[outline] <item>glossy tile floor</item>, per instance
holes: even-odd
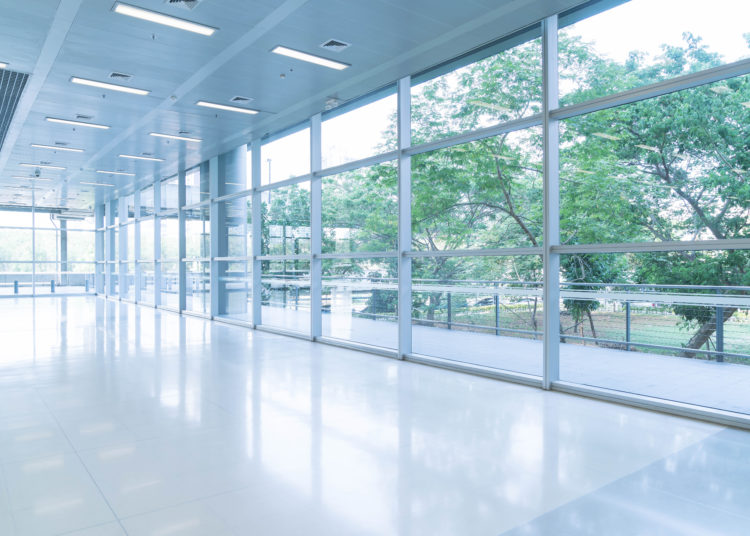
[[[750,434],[713,425],[413,364],[93,297],[0,299],[0,535],[74,534],[81,535],[370,535],[747,534],[750,523]]]

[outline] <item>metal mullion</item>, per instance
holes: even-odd
[[[254,140],[250,146],[251,154],[251,184],[252,188],[251,211],[251,226],[252,246],[251,253],[253,257],[252,270],[252,312],[251,319],[254,326],[260,325],[262,321],[262,262],[259,258],[262,252],[262,218],[261,193],[258,189],[261,183],[261,140]]]
[[[460,134],[446,138],[429,142],[404,149],[405,153],[411,156],[446,148],[479,140],[532,127],[543,125],[543,114],[535,114],[531,116],[501,123],[488,127]]]
[[[161,191],[160,182],[153,183],[154,229],[153,243],[154,271],[154,307],[158,307],[161,303],[161,264],[159,260],[161,256],[161,218],[157,209],[161,204]]]
[[[317,171],[313,171],[313,175],[319,177],[324,177],[368,167],[382,163],[392,161],[397,159],[399,155],[399,151],[395,150],[384,153],[334,166]]]
[[[212,203],[219,203],[233,200],[237,199],[251,196],[253,192],[253,188],[248,189],[217,197],[211,200]]]
[[[253,191],[257,192],[261,192],[278,189],[283,187],[290,186],[311,180],[313,176],[312,173],[309,173],[304,175],[272,183],[272,184],[255,187]]]
[[[318,257],[322,252],[322,178],[314,174],[321,169],[322,162],[321,135],[321,114],[319,113],[310,118],[310,166],[312,177],[310,187],[310,234],[311,238],[310,245],[310,334],[313,340],[322,336],[322,260]]]
[[[140,245],[140,235],[141,227],[139,219],[141,211],[140,202],[140,189],[135,189],[133,194],[134,198],[134,220],[132,225],[132,229],[135,234],[133,242],[134,246],[134,251],[131,257],[135,260],[134,273],[134,287],[132,295],[137,303],[141,300],[141,272],[139,262],[141,256]]]
[[[294,255],[262,255],[254,256],[255,260],[266,261],[282,261],[301,260],[310,261],[312,257],[308,254],[298,254]]]
[[[403,359],[412,353],[412,327],[411,323],[412,295],[412,259],[406,255],[411,249],[412,234],[411,217],[411,157],[407,150],[411,145],[411,78],[407,76],[398,80],[397,93],[398,105],[397,109],[398,147],[399,152],[398,165],[398,319],[398,358]]]
[[[559,122],[550,116],[550,110],[557,108],[559,99],[558,42],[558,26],[557,15],[544,19],[542,26],[543,109],[543,164],[544,172],[543,263],[544,267],[543,274],[544,281],[543,290],[544,325],[543,348],[543,389],[550,389],[553,382],[559,380],[560,370],[559,356],[560,294],[559,278],[560,270],[560,255],[552,249],[560,243],[559,222],[560,218],[559,181]]]
[[[750,59],[745,59],[736,62],[684,75],[678,77],[584,102],[550,110],[550,117],[557,120],[562,120],[586,114],[661,96],[683,90],[689,89],[735,77],[750,74]]]
[[[181,260],[178,263],[178,308],[180,312],[184,312],[186,308],[186,268],[185,263]],[[181,207],[178,211],[178,257],[183,260],[186,255],[186,237],[185,212]],[[178,173],[178,206],[182,207],[186,200],[186,171],[182,168]]]
[[[182,207],[182,210],[188,211],[191,210],[198,209],[211,204],[212,200],[210,198],[196,203]],[[213,158],[217,158],[219,157],[215,157]]]
[[[220,262],[247,262],[253,260],[253,256],[232,256],[234,257],[226,256],[221,257],[213,257],[212,260]]]
[[[667,252],[686,251],[731,250],[745,250],[750,249],[750,238],[688,241],[643,242],[625,243],[606,243],[565,245],[553,246],[553,251],[560,254],[607,253]]]
[[[219,162],[220,158],[227,158],[230,153],[211,158],[208,163],[209,187],[209,215],[210,243],[209,288],[210,304],[209,309],[211,317],[219,316],[221,308],[220,275],[219,270],[220,264],[210,259],[220,255],[221,241],[225,239],[226,232],[224,224],[223,209],[220,216],[220,205],[211,201],[218,196],[226,179],[225,173],[226,165],[220,167]],[[204,166],[201,166],[201,173],[204,174]]]
[[[432,251],[412,251],[404,253],[408,257],[417,258],[450,257],[471,257],[494,256],[509,256],[532,255],[543,255],[544,251],[544,247],[528,247],[526,248],[502,248],[475,250],[454,250]]]
[[[382,258],[398,258],[400,253],[391,251],[393,252],[362,252],[340,253],[323,253],[315,257],[323,259],[359,259]]]

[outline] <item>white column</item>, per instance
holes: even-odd
[[[399,326],[398,347],[399,358],[404,359],[407,355],[412,353],[412,330],[411,319],[412,297],[412,260],[405,254],[411,250],[411,158],[402,152],[411,146],[411,105],[410,94],[411,82],[410,77],[404,77],[398,81],[398,148],[400,152],[398,160],[398,203],[399,207],[398,226],[398,322]]]
[[[320,257],[322,250],[322,178],[315,173],[321,170],[322,163],[321,140],[321,114],[315,114],[310,121],[310,152],[311,158],[310,165],[312,176],[310,187],[311,217],[310,223],[311,245],[310,279],[311,285],[311,336],[314,340],[322,336],[322,261]]]
[[[178,173],[178,254],[179,259],[178,266],[178,307],[181,313],[186,309],[186,266],[183,260],[186,255],[186,231],[184,206],[186,201],[186,184],[185,186],[186,175],[185,170],[181,169]]]
[[[251,145],[251,174],[252,196],[251,204],[252,248],[252,324],[256,326],[262,324],[262,280],[261,261],[257,258],[261,255],[262,245],[262,217],[261,194],[258,190],[261,184],[261,140],[254,140]]]
[[[103,294],[105,290],[104,287],[104,271],[106,264],[99,263],[106,260],[105,249],[105,233],[106,235],[104,212],[105,214],[105,206],[102,202],[95,206],[95,239],[95,260],[97,263],[95,266],[95,292],[98,294]],[[98,229],[105,229],[101,231]]]
[[[154,307],[161,305],[161,263],[157,261],[161,258],[161,239],[160,227],[161,223],[158,214],[161,209],[161,181],[156,181],[153,186],[154,212],[154,238],[153,242],[154,246],[153,257],[155,259],[154,266]]]
[[[119,253],[117,261],[118,277],[118,298],[123,299],[123,288],[127,288],[127,264],[122,261],[127,261],[128,249],[127,233],[132,232],[129,226],[123,226],[123,220],[127,221],[128,212],[127,199],[121,196],[116,202],[118,203],[118,213],[119,217],[118,224],[118,241],[119,239],[118,247]]]
[[[132,254],[135,261],[134,268],[135,266],[134,289],[133,297],[137,303],[141,301],[141,282],[142,272],[140,263],[138,262],[142,257],[140,244],[141,242],[141,231],[139,218],[141,217],[140,200],[140,190],[136,189],[134,193],[134,215],[135,221],[132,228],[135,233],[134,240],[134,246],[135,250]]]
[[[219,213],[219,204],[212,201],[209,208],[210,224],[210,255],[211,259],[210,266],[210,314],[212,318],[218,316],[221,310],[220,303],[221,298],[220,285],[219,262],[214,260],[216,257],[223,256],[221,249],[222,240],[226,240],[225,231],[222,232],[224,218]],[[220,181],[222,185],[225,179],[222,167],[219,161],[228,155],[212,157],[208,162],[209,190],[209,196],[211,201],[220,195]],[[205,170],[205,162],[201,167],[201,175]]]
[[[549,389],[554,381],[559,380],[560,373],[559,356],[560,289],[559,284],[560,262],[559,254],[552,252],[551,248],[560,244],[559,219],[559,122],[550,118],[549,112],[558,107],[558,84],[557,15],[546,18],[543,22],[543,107],[544,167],[544,288],[543,292],[544,310],[544,337],[543,388]]]

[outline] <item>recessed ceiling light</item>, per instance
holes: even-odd
[[[83,149],[58,146],[52,146],[40,144],[31,144],[31,146],[37,148],[48,149],[58,151],[64,151],[80,153],[84,152]]]
[[[182,136],[178,136],[165,134],[161,133],[151,132],[150,135],[152,136],[170,139],[172,139],[199,143],[202,141],[201,139]]]
[[[65,124],[70,124],[68,125],[87,127],[101,129],[109,129],[110,126],[92,123],[89,123],[57,118],[48,117],[45,119],[49,122]]]
[[[350,67],[350,65],[307,53],[281,46],[276,46],[271,52],[292,58],[330,68],[337,70],[342,70]]]
[[[25,163],[21,163],[18,165],[25,167],[41,168],[45,169],[58,170],[63,170],[67,169],[65,167],[49,165],[39,164]]]
[[[113,171],[103,170],[96,170],[96,173],[105,174],[115,175],[128,176],[135,176],[135,174],[126,172]]]
[[[115,185],[107,183],[90,182],[82,181],[78,184],[95,186],[108,187],[114,187]]]
[[[142,156],[132,155],[120,154],[119,157],[137,160],[151,161],[158,162],[164,162],[164,159],[159,158]]]
[[[151,92],[146,90],[104,82],[95,81],[78,77],[71,77],[70,81],[73,83],[105,89],[139,95],[147,95]]]
[[[18,176],[14,176],[11,178],[17,179],[30,180],[51,181],[54,179],[48,178],[38,177]]]
[[[214,103],[210,102],[202,101],[197,101],[196,105],[204,107],[212,108],[222,110],[242,113],[254,115],[260,111],[251,109]]]
[[[211,27],[161,13],[118,2],[116,2],[113,8],[114,12],[140,19],[203,35],[210,36],[216,31],[216,28]]]
[[[0,69],[6,69],[8,66],[8,64],[4,62],[0,62]]]

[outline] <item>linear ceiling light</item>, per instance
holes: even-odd
[[[206,36],[210,36],[217,30],[215,28],[157,12],[118,2],[116,2],[113,8],[114,12],[144,20],[199,34]]]
[[[67,169],[65,167],[49,165],[45,165],[28,163],[20,163],[19,165],[24,167],[28,167],[44,169],[59,170],[63,170]]]
[[[0,62],[0,69],[6,69],[8,66],[8,64],[4,62]]]
[[[243,113],[250,115],[254,115],[260,112],[257,110],[239,107],[220,104],[204,101],[197,101],[196,105],[204,107],[211,108],[228,111]]]
[[[153,136],[163,138],[179,140],[198,143],[202,142],[202,140],[197,138],[193,138],[181,136],[170,135],[161,133],[151,132],[150,135]]]
[[[16,179],[31,180],[47,181],[51,181],[54,179],[48,178],[38,177],[18,176],[13,176],[12,178]]]
[[[103,170],[96,170],[96,173],[113,175],[128,176],[132,177],[136,175],[135,174],[126,172],[113,171]]]
[[[350,67],[350,65],[303,52],[282,46],[276,46],[271,52],[292,58],[330,68],[337,70],[342,70]]]
[[[88,127],[92,128],[101,129],[109,129],[110,126],[92,123],[83,122],[56,118],[48,117],[45,119],[49,122],[65,124],[76,126]]]
[[[108,187],[114,187],[115,185],[107,183],[90,182],[82,181],[78,184],[95,186]]]
[[[134,155],[120,154],[119,157],[124,158],[130,159],[147,161],[160,162],[164,162],[164,159],[152,157],[140,156]]]
[[[105,89],[122,92],[139,95],[148,95],[151,91],[136,88],[86,79],[78,77],[71,77],[70,81],[76,84],[90,86]]]
[[[83,149],[66,147],[62,146],[52,146],[40,144],[31,144],[31,147],[46,149],[72,152],[81,153],[85,151]]]

